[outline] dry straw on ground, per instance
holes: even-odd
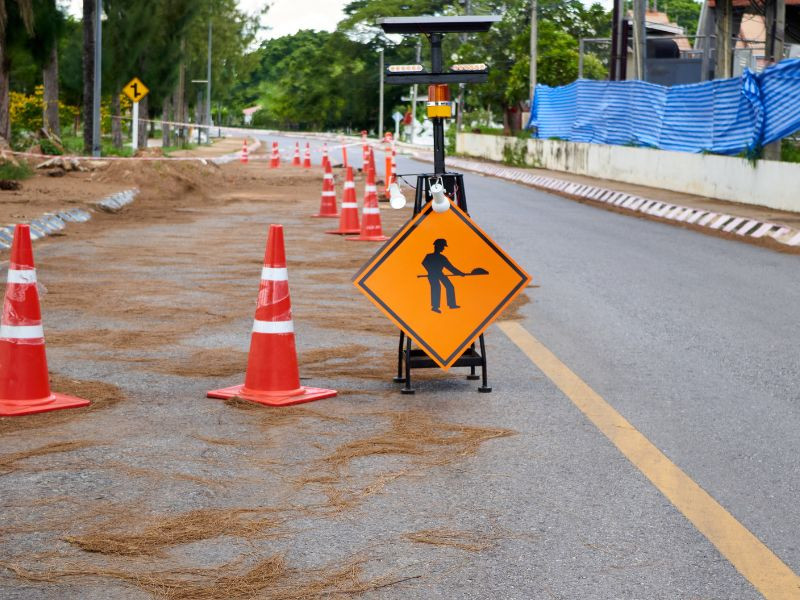
[[[455,530],[443,528],[436,529],[428,529],[406,534],[404,537],[414,542],[431,545],[452,547],[471,552],[478,552],[494,546],[493,537],[473,532]]]
[[[50,386],[53,391],[90,400],[92,404],[87,407],[74,409],[54,411],[19,417],[0,417],[0,435],[8,433],[58,425],[77,418],[85,419],[88,414],[111,407],[124,398],[123,392],[116,386],[110,383],[87,380],[79,380],[56,374],[50,374]]]
[[[58,453],[64,453],[82,449],[87,447],[96,445],[97,441],[79,440],[68,442],[58,442],[49,444],[28,450],[0,455],[0,474],[7,474],[19,468],[18,462],[26,459]]]
[[[366,498],[379,492],[388,484],[400,478],[419,475],[430,467],[445,465],[464,457],[474,454],[484,442],[492,439],[509,436],[516,433],[509,429],[479,427],[440,421],[429,415],[414,411],[373,412],[368,415],[390,419],[388,428],[374,435],[341,444],[320,459],[302,476],[295,480],[298,486],[310,485],[319,487],[328,500],[323,508],[339,512],[353,508]],[[350,474],[349,467],[354,460],[391,456],[408,459],[410,463],[405,467],[371,476],[367,468],[360,469],[357,476]]]
[[[264,516],[268,511],[264,509],[200,509],[170,517],[153,519],[149,525],[142,530],[120,530],[120,523],[115,521],[107,524],[116,528],[117,533],[111,533],[102,528],[88,534],[63,538],[68,542],[88,552],[126,556],[149,555],[158,555],[166,547],[209,539],[225,535],[247,538],[259,537],[279,526],[284,520],[270,516]],[[127,524],[130,528],[142,521],[140,517]]]
[[[501,428],[489,428],[443,422],[429,415],[416,411],[394,411],[388,412],[371,413],[377,416],[389,418],[390,422],[389,428],[375,435],[342,444],[322,460],[333,467],[342,468],[359,458],[383,455],[397,455],[410,457],[419,464],[432,465],[443,465],[463,457],[475,454],[481,445],[488,440],[513,435],[514,431]]]
[[[361,558],[351,558],[340,564],[311,569],[290,568],[282,555],[276,554],[260,560],[242,571],[239,561],[217,568],[143,572],[135,572],[84,564],[73,564],[60,568],[35,571],[9,561],[0,561],[0,567],[7,569],[23,580],[44,583],[56,583],[65,578],[104,577],[118,579],[137,586],[159,598],[166,600],[241,600],[255,598],[267,600],[305,600],[318,598],[355,596],[420,578],[419,574],[400,578],[390,574],[369,578],[365,578],[363,567],[365,560]]]

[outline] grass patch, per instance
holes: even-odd
[[[129,141],[123,139],[123,148],[114,148],[110,137],[101,139],[101,156],[117,156],[128,157],[133,155],[132,149],[127,145]],[[83,138],[78,136],[66,136],[62,138],[62,143],[67,154],[80,155],[84,155]]]
[[[198,144],[194,143],[189,143],[182,145],[175,145],[167,146],[162,148],[163,155],[169,157],[172,152],[187,150],[192,150],[198,147]]]
[[[33,175],[33,170],[27,163],[23,162],[15,165],[15,164],[8,162],[2,162],[0,165],[0,180],[8,180],[15,181],[27,179]]]

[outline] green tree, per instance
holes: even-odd
[[[683,27],[687,34],[692,35],[696,33],[701,8],[701,4],[693,0],[668,0],[661,5],[661,9],[667,14],[672,21]]]
[[[34,30],[34,17],[32,0],[0,0],[0,138],[6,141],[10,138],[9,99],[10,88],[9,80],[12,64],[13,50],[15,46],[24,45],[33,34]]]

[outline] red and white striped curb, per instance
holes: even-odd
[[[781,225],[763,221],[653,200],[602,187],[574,182],[535,174],[528,171],[458,158],[448,158],[449,165],[476,172],[600,203],[614,206],[620,209],[647,214],[653,216],[752,238],[770,237],[782,244],[796,247],[800,247],[800,231]]]

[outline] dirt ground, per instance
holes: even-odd
[[[348,597],[407,585],[427,576],[425,567],[408,572],[381,563],[382,549],[339,542],[320,553],[322,532],[350,523],[372,497],[391,495],[400,481],[416,482],[470,460],[488,442],[515,434],[510,429],[478,423],[461,424],[427,411],[397,409],[392,381],[397,330],[351,286],[352,274],[381,244],[351,243],[322,231],[336,227],[335,219],[309,219],[320,203],[321,168],[267,170],[265,162],[219,166],[177,162],[153,163],[117,162],[100,172],[30,180],[19,194],[4,192],[0,205],[8,218],[47,211],[47,198],[63,203],[83,203],[109,192],[136,186],[142,191],[133,203],[117,214],[97,213],[89,223],[69,226],[61,237],[44,239],[35,245],[53,390],[85,396],[94,403],[87,408],[12,419],[0,417],[0,475],[3,491],[0,531],[0,596],[27,598],[293,598]],[[338,399],[273,411],[236,400],[226,403],[204,399],[204,391],[242,380],[268,222],[284,224],[301,378],[309,385],[337,388]],[[508,534],[483,519],[480,525],[445,520],[386,535],[386,545],[423,549],[432,563],[444,552],[480,553]],[[391,233],[410,217],[410,208],[395,212],[381,204],[384,229]],[[419,380],[448,377],[433,370],[418,376]],[[529,301],[525,295],[509,313]],[[336,174],[339,193],[343,176]]]
[[[72,208],[91,208],[98,201],[104,197],[126,189],[125,186],[104,176],[100,171],[78,172],[71,172],[60,177],[52,177],[41,171],[36,171],[33,177],[21,182],[21,190],[0,190],[0,223],[9,224],[29,221],[40,217],[47,212],[55,212]],[[31,161],[32,166],[36,163]]]

